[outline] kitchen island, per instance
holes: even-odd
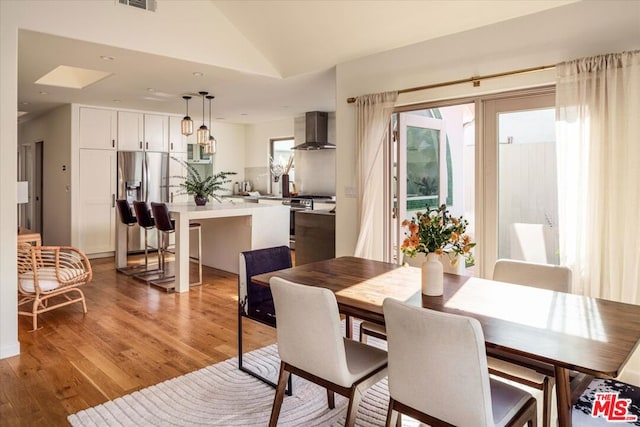
[[[289,208],[282,205],[269,205],[250,203],[236,203],[226,202],[220,203],[213,201],[204,206],[196,206],[193,202],[168,204],[168,208],[175,223],[175,292],[189,292],[189,258],[190,250],[189,222],[195,220],[202,225],[202,261],[204,265],[237,274],[239,253],[243,251],[289,244]],[[120,264],[122,258],[126,264],[126,246],[120,244],[122,239],[118,239],[116,258]]]

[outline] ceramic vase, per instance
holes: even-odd
[[[286,197],[290,197],[289,184],[289,175],[284,173],[281,177],[282,185],[282,196],[286,198]]]
[[[440,260],[440,256],[434,253],[428,253],[426,256],[426,261],[423,262],[421,267],[422,293],[428,296],[439,296],[443,294],[443,266]]]
[[[206,197],[197,195],[195,195],[194,198],[195,204],[198,206],[202,206],[206,205],[207,200]]]

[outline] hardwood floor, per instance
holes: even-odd
[[[116,273],[112,258],[91,261],[94,274],[93,282],[84,288],[88,311],[85,316],[79,303],[40,315],[39,330],[32,333],[30,317],[18,316],[21,355],[0,360],[0,426],[48,426],[67,425],[67,415],[237,355],[237,275],[203,267],[203,286],[193,287],[188,294],[167,293],[135,279]],[[244,319],[244,350],[249,351],[275,342],[275,329]]]

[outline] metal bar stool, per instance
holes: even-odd
[[[161,266],[165,270],[166,260],[166,252],[173,253],[170,249],[170,235],[175,232],[175,221],[171,219],[167,205],[164,203],[159,203],[151,202],[151,208],[158,233],[159,249],[161,256]],[[198,231],[198,254],[197,258],[189,258],[197,260],[199,271],[199,280],[189,284],[193,286],[202,284],[202,262],[201,258],[202,254],[201,245],[201,225],[198,223],[189,223],[189,231]],[[165,275],[165,276],[153,279],[149,283],[169,289],[175,286],[165,286],[164,283],[175,281],[175,275]]]
[[[132,214],[130,205],[126,199],[118,199],[116,203],[121,222],[128,227],[132,227],[138,224],[137,217]],[[137,274],[150,273],[157,273],[159,269],[153,269],[149,270],[148,265],[148,261],[145,256],[145,265],[128,265],[128,259],[127,262],[127,266],[118,268],[117,271],[126,275],[131,276]],[[128,233],[127,234],[127,249],[128,247]]]
[[[155,222],[151,215],[146,202],[142,201],[134,201],[133,205],[138,225],[144,229],[144,237],[145,271],[132,276],[146,281],[150,281],[143,276],[147,275],[156,274],[163,272],[162,268],[148,270],[148,252],[149,248],[154,249],[158,248],[149,245],[148,238],[148,231],[155,228]],[[161,267],[160,253],[158,249],[158,267]]]

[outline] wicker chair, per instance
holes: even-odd
[[[18,314],[33,317],[33,330],[37,330],[37,322],[39,314],[77,302],[82,302],[83,312],[87,312],[85,297],[80,287],[90,282],[92,278],[92,269],[86,255],[76,248],[60,246],[33,246],[25,244],[18,246],[18,288],[20,297],[18,303]],[[22,305],[26,306],[30,305],[30,311],[21,311]]]

